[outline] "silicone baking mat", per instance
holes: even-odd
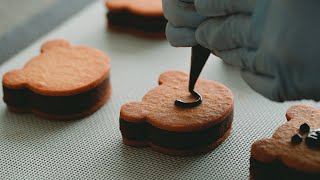
[[[93,4],[9,60],[0,67],[0,77],[10,69],[22,67],[27,60],[39,53],[39,47],[44,41],[57,38],[64,38],[76,44],[82,44],[98,48],[108,54],[112,62],[111,78],[113,89],[112,97],[101,109],[91,116],[80,120],[65,122],[42,119],[30,114],[21,115],[8,112],[4,103],[0,101],[0,179],[249,179],[249,168],[250,146],[255,140],[265,137],[270,137],[275,129],[285,121],[285,110],[293,103],[275,103],[264,98],[249,88],[241,78],[239,69],[227,65],[214,56],[210,57],[201,76],[204,78],[221,82],[230,88],[235,98],[235,115],[232,133],[227,140],[214,151],[204,155],[189,157],[174,157],[151,151],[148,147],[143,149],[129,147],[122,144],[118,120],[121,105],[129,101],[140,100],[146,92],[156,86],[159,74],[171,69],[189,70],[190,48],[172,48],[166,40],[148,40],[121,33],[114,33],[106,31],[104,4],[100,1]],[[0,91],[1,98],[4,92]],[[303,103],[316,104],[311,102]]]

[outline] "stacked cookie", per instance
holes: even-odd
[[[163,15],[162,4],[162,0],[106,0],[105,3],[107,10],[108,8],[107,16],[107,20],[108,28],[115,31],[126,32],[132,33],[139,36],[155,38],[165,38],[165,29],[167,21]]]
[[[311,179],[318,179],[320,175],[320,111],[310,106],[304,105],[297,105],[292,107],[288,110],[286,115],[288,122],[278,128],[273,135],[272,138],[259,140],[254,143],[251,148],[250,171],[251,179],[288,179],[292,180]]]
[[[191,155],[209,152],[213,150],[227,138],[231,130],[233,118],[233,97],[231,91],[226,87],[219,83],[202,79],[198,80],[196,90],[203,96],[203,101],[199,106],[192,108],[180,108],[174,104],[176,97],[192,101],[193,98],[188,91],[188,74],[180,71],[169,71],[160,75],[159,82],[159,86],[153,89],[144,96],[141,102],[133,102],[123,105],[120,112],[120,128],[124,143],[128,145],[137,146],[148,146],[152,149],[160,152],[172,155]]]
[[[3,80],[4,101],[10,110],[16,112],[32,112],[42,117],[53,119],[75,119],[84,117],[93,113],[101,107],[111,95],[111,88],[109,76],[110,72],[110,63],[109,59],[103,52],[89,47],[81,46],[74,46],[64,40],[53,40],[43,44],[41,48],[41,54],[31,59],[23,68],[10,71],[4,75]]]

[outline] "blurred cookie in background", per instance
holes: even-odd
[[[141,37],[162,39],[165,38],[165,29],[167,21],[163,15],[162,4],[162,0],[106,0],[105,4],[108,11],[107,14],[107,28],[112,31],[130,33]]]

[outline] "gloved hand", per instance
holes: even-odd
[[[166,29],[166,35],[171,45],[178,47],[188,47],[200,44],[205,47],[212,50],[220,50],[233,49],[248,44],[248,36],[250,24],[250,17],[255,5],[255,0],[163,0],[163,7],[164,15],[168,21]],[[214,43],[228,38],[229,42],[219,43]],[[228,37],[232,35],[231,39]]]
[[[220,57],[231,64],[243,67],[242,77],[254,90],[271,99],[277,101],[307,99],[320,100],[320,49],[319,43],[320,41],[320,1],[314,0],[305,1],[291,0],[257,0],[257,6],[252,21],[252,33],[255,49],[251,49],[247,48],[242,50],[218,53]]]
[[[167,36],[172,45],[179,46],[192,46],[198,43],[214,51],[216,55],[228,63],[242,68],[242,78],[255,90],[271,100],[278,101],[308,99],[320,100],[320,70],[319,72],[320,64],[320,46],[317,45],[320,41],[320,2],[316,0],[303,1],[293,0],[256,0],[256,5],[252,16],[243,21],[233,15],[219,18],[215,17],[206,18],[197,5],[200,1],[207,2],[207,5],[202,7],[210,7],[209,4],[213,2],[224,1],[234,8],[238,6],[231,5],[233,1],[237,2],[240,0],[195,0],[195,10],[191,16],[190,13],[181,13],[181,11],[188,12],[187,10],[180,10],[180,16],[176,16],[170,8],[164,11],[165,15],[171,23],[167,27]],[[186,26],[185,19],[180,17],[188,17],[186,14],[193,17],[197,17],[198,24],[194,23],[193,26]],[[225,7],[216,5],[212,11],[212,15],[216,12],[230,12]],[[179,35],[187,34],[186,32],[190,33],[188,37],[194,36],[193,41],[183,41]],[[249,12],[242,9],[234,13],[230,13],[245,17],[241,12]],[[220,21],[213,26],[205,26],[213,21]],[[165,6],[168,0],[163,0]],[[174,16],[179,17],[172,21]],[[179,5],[175,7],[187,7]],[[194,34],[190,35],[192,31],[193,29]]]

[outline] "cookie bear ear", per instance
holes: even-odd
[[[313,116],[317,114],[319,117],[320,115],[320,114],[317,109],[312,106],[308,105],[303,105],[299,104],[301,105],[295,105],[291,107],[287,110],[286,117],[288,121],[289,121],[293,119],[305,119],[305,118]]]
[[[266,162],[270,162],[275,161],[279,154],[278,149],[282,149],[278,146],[282,144],[280,143],[275,142],[278,140],[271,138],[267,139],[264,139],[254,142],[251,148],[251,154],[256,160]]]
[[[18,70],[13,70],[6,73],[3,77],[3,85],[8,88],[18,88],[23,87],[26,82],[25,76],[23,74],[23,70],[20,70],[16,69]]]
[[[147,115],[148,109],[147,111],[145,104],[144,106],[143,102],[131,102],[122,106],[120,112],[120,118],[121,118],[127,121],[132,121],[137,122],[142,121],[140,122],[144,121]]]
[[[159,83],[158,81],[159,85],[160,85],[164,83],[174,84],[178,84],[180,83],[188,80],[188,74],[184,72],[180,71],[168,71],[166,72],[161,74],[159,78]]]
[[[46,51],[50,51],[48,50],[53,49],[59,47],[67,47],[65,48],[71,47],[71,45],[68,41],[57,39],[59,40],[54,40],[48,41],[41,46],[41,53],[45,52]]]

